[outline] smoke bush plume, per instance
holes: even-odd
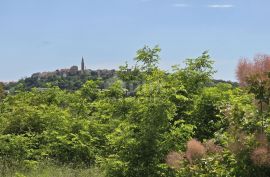
[[[189,141],[188,140],[187,147],[186,156],[190,163],[192,163],[194,160],[202,158],[205,155],[206,151],[205,147],[198,141],[194,139],[193,139]]]
[[[174,152],[170,152],[166,157],[166,164],[170,167],[174,169],[179,169],[181,165],[181,163],[184,159],[184,155],[178,152],[172,151]]]
[[[251,159],[254,164],[258,166],[265,166],[269,165],[269,160],[268,149],[265,147],[259,147],[257,148],[253,151],[251,155]]]

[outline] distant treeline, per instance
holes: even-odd
[[[47,88],[53,86],[59,87],[59,88],[63,90],[74,91],[80,89],[84,83],[85,84],[88,80],[98,80],[102,81],[101,87],[105,87],[104,88],[114,80],[116,80],[112,77],[103,77],[93,76],[89,74],[77,74],[77,75],[57,76],[57,75],[40,78],[38,77],[28,77],[20,80],[16,82],[11,82],[5,85],[5,90],[10,90],[8,91],[13,92],[17,90],[24,90],[29,91],[33,88]]]
[[[48,88],[52,86],[54,86],[58,87],[63,90],[74,91],[78,90],[79,89],[89,80],[99,81],[101,82],[100,87],[102,89],[108,88],[118,77],[117,72],[116,72],[110,76],[103,76],[101,77],[97,75],[91,75],[91,73],[85,73],[83,74],[79,73],[75,75],[60,76],[56,75],[45,77],[40,78],[38,77],[29,77],[18,80],[20,81],[15,82],[11,82],[7,84],[4,86],[5,90],[9,90],[12,93],[16,91],[17,90],[22,90],[29,91],[33,88]],[[238,87],[239,84],[236,82],[222,80],[218,79],[220,80],[213,79],[210,83],[209,81],[209,86],[213,86],[218,84],[221,83],[226,83],[230,84],[234,87]],[[133,84],[131,90],[135,88],[137,84]]]

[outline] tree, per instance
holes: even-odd
[[[159,54],[161,50],[157,44],[155,47],[151,48],[149,46],[145,46],[137,51],[136,56],[134,59],[136,62],[135,66],[129,67],[128,63],[126,62],[124,66],[120,66],[118,71],[117,72],[118,77],[123,81],[125,82],[127,86],[126,85],[127,90],[132,91],[134,91],[134,87],[135,87],[141,84],[145,81],[147,75],[151,74],[153,70],[157,69],[157,65],[160,59],[160,58]],[[133,85],[133,89],[130,88],[131,83]]]
[[[128,63],[126,62],[124,66],[120,66],[118,71],[117,72],[117,76],[125,83],[127,91],[134,91],[134,85],[138,85],[142,80],[142,74],[139,69],[136,65],[130,68],[129,67]],[[131,83],[133,86],[133,88],[130,88]]]
[[[138,50],[135,59],[136,62],[141,62],[142,64],[141,69],[144,71],[148,72],[148,73],[152,71],[153,69],[157,68],[157,65],[160,59],[160,58],[159,54],[161,50],[157,44],[154,48],[151,48],[147,46],[145,46],[141,49]]]
[[[215,72],[213,68],[213,62],[210,57],[210,56],[206,50],[202,55],[196,58],[190,58],[185,60],[185,67],[182,68],[178,66],[173,66],[173,73],[169,75],[170,87],[175,87],[176,91],[177,98],[185,98],[183,99],[173,99],[177,107],[177,111],[174,120],[184,120],[188,123],[194,123],[193,118],[190,114],[194,111],[196,96],[202,94],[203,89],[211,83],[212,76]]]
[[[269,76],[270,68],[270,56],[266,55],[258,55],[254,57],[253,61],[249,61],[248,59],[241,59],[238,64],[237,68],[236,73],[237,78],[241,86],[247,89],[249,92],[254,94],[259,106],[259,113],[261,118],[261,122],[262,130],[263,132],[264,126],[264,119],[263,110],[264,104],[269,105],[270,95],[270,80]]]
[[[221,112],[221,108],[220,108],[223,102],[227,104],[230,104],[230,97],[232,97],[232,90],[231,85],[227,84],[218,84],[217,86],[213,87],[208,87],[204,88],[200,94],[195,96],[194,99],[194,106],[192,112],[191,110],[191,115],[192,119],[191,120],[192,124],[196,126],[195,131],[195,137],[200,140],[209,139],[213,138],[215,133],[218,131],[226,129],[228,126],[228,120],[222,117],[219,113]]]
[[[90,101],[95,101],[93,100],[97,99],[99,91],[99,85],[100,83],[101,82],[97,81],[90,80],[86,82],[81,89],[81,93],[83,97],[84,97]]]
[[[125,109],[126,113],[122,112],[126,117],[108,137],[109,145],[112,150],[111,154],[105,161],[108,176],[131,177],[147,176],[152,177],[160,176],[167,169],[163,166],[165,155],[172,149],[179,150],[183,150],[186,141],[192,137],[193,126],[185,123],[184,121],[178,121],[172,122],[176,110],[176,106],[172,100],[175,96],[175,88],[168,85],[167,80],[164,73],[156,70],[153,75],[149,76],[144,84],[139,89],[136,97],[124,98],[130,104],[129,109]],[[178,95],[180,100],[186,97]]]
[[[173,66],[173,68],[175,72],[173,75],[174,77],[177,81],[182,83],[190,95],[195,94],[197,94],[200,90],[206,86],[211,82],[213,74],[216,72],[213,68],[213,64],[214,62],[210,57],[210,56],[207,51],[206,51],[202,53],[202,55],[196,58],[190,58],[185,60],[185,65],[187,65],[183,68],[179,68],[178,66]]]
[[[177,110],[186,111],[182,104],[186,104],[186,92],[181,82],[177,82],[170,74],[160,70],[157,66],[159,59],[159,54],[160,50],[158,46],[151,48],[146,46],[142,49],[138,50],[136,58],[137,63],[135,67],[130,70],[127,64],[119,69],[122,71],[119,74],[124,81],[130,81],[138,79],[137,76],[142,76],[142,81],[136,91],[136,96],[122,98],[120,104],[117,109],[121,109],[121,114],[117,115],[121,120],[113,132],[108,135],[108,144],[110,155],[103,160],[108,176],[128,176],[132,177],[143,176],[159,176],[163,173],[168,175],[170,170],[166,168],[164,163],[165,155],[171,150],[184,150],[186,141],[190,139],[193,133],[193,126],[182,120],[173,120]],[[135,73],[139,75],[132,74]]]
[[[6,94],[5,95],[4,84],[0,82],[0,101],[4,98]]]

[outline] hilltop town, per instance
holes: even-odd
[[[82,56],[80,71],[79,68],[79,67],[74,65],[67,69],[58,69],[52,72],[40,72],[32,74],[31,78],[45,79],[50,77],[54,77],[58,76],[66,78],[66,77],[71,76],[82,75],[86,75],[91,76],[95,78],[103,78],[107,79],[116,76],[116,72],[113,68],[113,70],[101,69],[96,70],[86,69],[84,59]]]
[[[11,82],[3,84],[7,93],[14,92],[20,90],[31,90],[32,88],[36,88],[42,90],[48,88],[48,86],[56,86],[61,89],[70,90],[76,90],[80,88],[86,81],[91,80],[102,80],[101,87],[105,88],[109,86],[111,82],[117,78],[116,70],[100,69],[94,70],[86,68],[84,59],[82,56],[80,70],[78,66],[72,66],[66,69],[58,69],[54,71],[48,72],[38,72],[33,74],[29,77],[23,78],[16,82]]]

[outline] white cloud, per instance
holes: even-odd
[[[190,5],[189,4],[177,3],[172,5],[175,7],[189,7]]]
[[[235,6],[231,4],[212,4],[207,6],[210,8],[232,8]]]

